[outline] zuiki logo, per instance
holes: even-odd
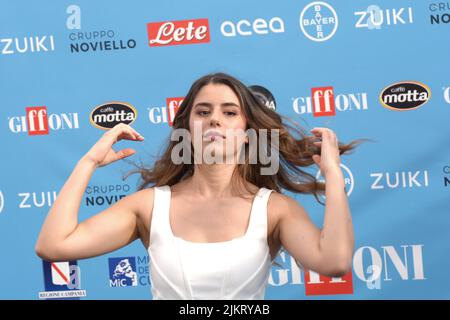
[[[401,188],[405,189],[418,188],[425,188],[429,186],[429,179],[427,170],[418,170],[416,171],[388,172],[381,172],[371,173],[370,177],[374,178],[370,188],[371,190],[390,189],[397,189]]]
[[[0,51],[2,55],[6,55],[19,53],[22,54],[31,52],[34,53],[55,51],[55,43],[53,35],[48,36],[44,35],[42,36],[28,36],[21,38],[4,38],[0,39]]]
[[[39,208],[51,208],[53,204],[57,198],[57,191],[33,191],[32,192],[26,191],[21,192],[17,193],[19,200],[18,208],[22,209]]]
[[[125,257],[123,258],[109,258],[109,282],[111,287],[115,287],[138,286],[138,279],[136,271],[136,262],[135,257]]]
[[[376,5],[370,5],[365,11],[360,11],[354,12],[355,16],[359,17],[355,25],[356,28],[366,28],[370,30],[380,29],[384,26],[390,26],[402,24],[413,24],[413,11],[411,7],[406,8],[386,9],[382,9]]]
[[[91,124],[98,128],[103,129],[109,129],[113,128],[116,124],[123,123],[129,125],[135,121],[137,117],[137,111],[130,103],[116,101],[112,101],[100,105],[94,108],[90,114],[89,121],[90,119]]]
[[[415,81],[405,81],[392,84],[382,90],[379,97],[381,105],[386,108],[391,110],[398,111],[406,111],[416,109],[428,102],[431,97],[431,92],[430,88],[426,85],[422,83]]]
[[[210,43],[210,38],[209,23],[208,19],[197,19],[193,20],[181,20],[177,21],[155,22],[147,23],[148,43],[150,47],[164,46],[181,45],[189,44]]]
[[[302,11],[299,20],[300,28],[305,36],[312,41],[321,42],[328,40],[334,35],[338,27],[338,17],[336,12],[330,4],[320,1],[309,3]]]
[[[10,131],[14,133],[27,132],[29,136],[38,135],[49,135],[49,128],[55,131],[60,130],[79,129],[78,113],[72,113],[48,114],[46,106],[26,107],[26,116],[17,116],[9,117],[8,123]]]
[[[78,266],[76,261],[64,262],[49,262],[43,260],[44,281],[45,285],[45,291],[39,293],[39,299],[75,299],[86,296],[86,291],[81,289],[81,270]]]

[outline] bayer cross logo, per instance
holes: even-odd
[[[336,11],[327,3],[320,1],[309,3],[302,11],[299,20],[300,29],[307,38],[313,41],[322,42],[331,38],[336,32],[338,25],[338,17]]]
[[[111,287],[118,287],[137,286],[138,282],[136,268],[136,261],[135,257],[123,257],[119,258],[109,258],[109,282]]]

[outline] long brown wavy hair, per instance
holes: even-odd
[[[321,155],[321,148],[313,144],[317,137],[308,134],[300,125],[265,106],[261,100],[256,97],[247,86],[237,79],[224,73],[212,73],[204,76],[195,81],[178,109],[173,122],[173,129],[189,129],[189,119],[194,100],[201,89],[208,84],[223,84],[231,88],[237,96],[247,123],[247,129],[254,128],[259,136],[259,129],[267,129],[267,133],[272,129],[279,129],[279,167],[277,173],[273,175],[263,175],[259,174],[264,166],[258,161],[255,165],[248,162],[250,150],[245,148],[245,163],[237,164],[233,174],[232,182],[236,188],[243,185],[250,194],[254,195],[255,191],[250,190],[243,181],[249,182],[257,186],[275,190],[281,193],[282,189],[304,194],[313,194],[317,201],[323,205],[326,205],[319,200],[318,194],[325,194],[325,184],[319,181],[312,175],[301,169],[316,164],[311,157],[316,154]],[[180,142],[170,140],[152,168],[134,164],[138,168],[128,174],[140,173],[142,181],[137,190],[143,189],[148,185],[160,186],[167,185],[171,186],[193,175],[195,165],[193,161],[189,163],[174,164],[171,159],[172,149]],[[348,144],[339,143],[339,151],[341,155],[349,152],[366,139],[352,141]],[[272,143],[269,134],[267,138],[268,144],[269,151]]]

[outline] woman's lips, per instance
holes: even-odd
[[[224,139],[224,137],[220,135],[212,134],[213,135],[209,135],[204,137],[204,141],[214,141],[218,139]]]

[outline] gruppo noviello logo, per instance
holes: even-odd
[[[45,289],[45,292],[39,292],[39,299],[76,299],[86,296],[86,291],[81,289],[81,271],[76,261],[62,262],[49,262],[43,260],[43,265]]]
[[[117,287],[138,286],[138,279],[136,269],[136,261],[135,257],[121,257],[119,258],[109,258],[109,282],[111,287]]]

